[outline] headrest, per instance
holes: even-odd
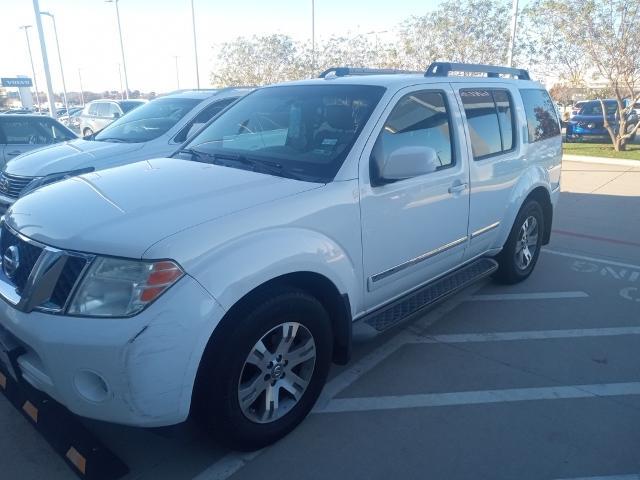
[[[351,106],[347,105],[331,105],[326,107],[326,120],[332,128],[340,130],[354,130],[354,123]]]

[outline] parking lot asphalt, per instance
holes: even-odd
[[[536,269],[527,282],[507,287],[487,281],[470,287],[421,318],[367,342],[357,344],[353,361],[346,367],[335,368],[315,410],[299,428],[277,444],[255,453],[228,452],[206,438],[190,423],[164,429],[146,430],[86,421],[87,425],[131,467],[130,479],[322,479],[387,478],[470,479],[585,479],[628,480],[640,478],[640,167],[633,167],[564,162],[562,195],[556,213],[551,244],[544,249]],[[0,396],[0,478],[25,480],[76,478],[35,430]]]

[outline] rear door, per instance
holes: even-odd
[[[460,113],[451,87],[447,84],[432,84],[405,88],[396,95],[381,118],[360,159],[360,193],[363,255],[366,288],[365,297],[368,310],[390,299],[401,295],[459,265],[467,242],[467,226],[469,209],[468,168],[463,137],[455,126],[461,123]],[[441,165],[434,172],[377,186],[370,181],[393,150],[408,146],[433,148]]]
[[[522,144],[522,133],[526,125],[522,120],[523,114],[517,112],[522,110],[517,89],[505,83],[465,83],[454,84],[455,94],[465,118],[464,127],[468,141],[466,142],[467,154],[470,159],[470,181],[471,189],[469,223],[469,246],[465,254],[467,260],[485,252],[494,246],[501,228],[511,228],[501,224],[509,206],[510,195],[520,175],[525,169],[525,149]]]

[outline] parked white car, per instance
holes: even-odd
[[[231,103],[250,91],[246,88],[229,88],[220,90],[201,90],[185,91],[161,97],[135,109],[92,136],[79,139],[73,136],[74,140],[49,146],[15,158],[6,165],[0,173],[0,212],[4,212],[16,199],[44,185],[82,173],[96,171],[146,159],[170,155],[195,132]]]
[[[407,73],[385,74],[368,70],[333,69],[321,78],[261,88],[242,98],[196,135],[173,158],[160,158],[86,174],[41,188],[17,201],[5,214],[0,245],[3,263],[0,275],[0,335],[6,371],[30,383],[81,416],[137,426],[162,426],[184,421],[192,411],[226,444],[238,448],[259,448],[290,432],[311,410],[325,382],[331,362],[348,362],[353,336],[380,332],[416,315],[443,298],[489,274],[511,284],[528,278],[535,266],[542,246],[549,241],[554,207],[560,191],[561,136],[558,118],[548,93],[522,70],[488,66],[436,63],[424,75]],[[489,77],[447,75],[452,70],[483,72]]]

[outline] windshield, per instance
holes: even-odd
[[[134,110],[112,123],[95,136],[96,141],[115,141],[133,143],[150,141],[164,134],[197,105],[203,100],[198,99],[180,98],[161,98],[145,104]]]
[[[579,113],[581,115],[587,115],[602,116],[602,109],[601,104],[598,100],[597,102],[589,102],[584,105],[581,109]],[[607,113],[607,115],[614,115],[617,110],[617,102],[604,102]]]
[[[263,88],[243,98],[224,113],[191,141],[186,148],[194,153],[205,153],[212,162],[217,158],[235,158],[245,161],[232,163],[228,166],[257,169],[256,165],[260,162],[281,168],[280,175],[320,182],[331,181],[341,166],[355,140],[385,91],[384,87],[349,85],[295,85]]]
[[[119,103],[124,113],[126,113],[141,106],[145,104],[147,102],[139,101],[123,101]]]

